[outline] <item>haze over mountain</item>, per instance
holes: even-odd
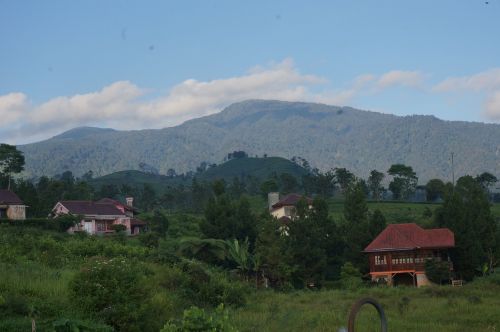
[[[87,127],[76,128],[47,140],[18,147],[24,152],[26,160],[26,171],[28,176],[54,175],[69,170],[78,176],[92,169],[96,176],[122,170],[139,169],[139,163],[145,163],[157,169],[164,175],[170,167],[180,173],[195,169],[201,162],[220,163],[228,153],[237,150],[244,150],[251,156],[264,154],[288,158],[299,156],[308,160],[312,166],[324,170],[336,167],[345,167],[359,176],[366,177],[371,169],[385,171],[394,163],[403,163],[411,166],[416,170],[420,183],[436,177],[451,181],[451,152],[455,157],[455,177],[467,174],[475,175],[484,171],[500,176],[500,125],[440,120],[433,116],[409,116],[405,117],[320,104],[261,100],[249,100],[231,105],[219,113],[188,121],[179,126],[156,130],[120,131]]]

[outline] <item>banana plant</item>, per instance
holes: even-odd
[[[249,251],[249,242],[247,237],[241,244],[238,239],[230,240],[226,240],[227,258],[234,262],[242,275],[249,276],[253,270],[255,265],[255,260]]]

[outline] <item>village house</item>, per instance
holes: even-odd
[[[392,224],[387,226],[363,251],[368,254],[370,269],[370,274],[373,281],[378,282],[382,281],[390,285],[411,285],[419,287],[430,283],[425,272],[425,262],[430,259],[441,261],[448,261],[451,272],[453,267],[447,251],[455,246],[454,235],[448,228],[434,229],[424,229],[414,223],[407,223],[405,224]]]
[[[313,200],[310,198],[294,193],[287,195],[281,199],[278,192],[272,192],[268,194],[268,205],[270,214],[277,218],[279,220],[283,222],[287,222],[294,219],[296,215],[296,206],[298,202],[303,198],[311,209]]]
[[[21,220],[26,219],[26,206],[18,196],[13,192],[9,190],[0,189],[0,219]]]
[[[59,201],[52,210],[51,215],[55,217],[62,215],[68,214],[82,217],[81,222],[67,231],[71,233],[82,231],[95,235],[111,233],[115,232],[113,225],[124,225],[128,235],[134,235],[139,234],[147,224],[144,221],[134,218],[134,213],[138,212],[133,206],[133,198],[127,196],[125,205],[115,200],[107,198],[102,199],[96,202],[90,201]]]

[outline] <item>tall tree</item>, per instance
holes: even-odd
[[[384,216],[382,212],[378,209],[376,209],[371,215],[369,221],[368,230],[369,236],[370,234],[370,239],[374,239],[377,236],[386,228],[387,224],[386,218]]]
[[[380,200],[380,197],[383,190],[383,188],[381,184],[385,176],[385,174],[376,170],[372,170],[368,179],[367,183],[371,194],[373,199],[378,200]]]
[[[489,192],[489,188],[498,181],[497,177],[492,174],[487,172],[483,172],[482,174],[476,176],[476,181],[482,186],[485,191]]]
[[[8,189],[10,189],[11,183],[11,178],[12,174],[16,174],[22,172],[24,168],[25,161],[23,153],[14,146],[6,144],[0,144],[0,174],[4,174],[8,180]]]
[[[355,180],[356,179],[353,173],[352,173],[348,170],[345,168],[335,168],[334,170],[336,182],[338,183],[340,187],[342,192],[345,193],[346,191]]]
[[[408,199],[411,194],[415,191],[417,184],[418,178],[413,170],[411,166],[407,166],[403,164],[393,164],[389,169],[387,173],[394,177],[389,185],[389,189],[393,192],[395,199]]]
[[[320,285],[323,280],[332,278],[336,271],[340,271],[340,265],[337,261],[341,255],[342,246],[338,247],[340,243],[335,223],[328,216],[328,206],[325,200],[317,197],[313,202],[311,209],[303,199],[297,204],[297,218],[290,223],[289,230],[289,235],[287,238],[287,251],[290,255],[290,260],[289,265],[294,267],[292,277],[295,285],[304,287],[311,284]]]
[[[491,268],[495,259],[494,255],[497,245],[497,225],[491,213],[488,198],[482,187],[475,179],[470,176],[465,176],[458,179],[456,186],[454,191],[446,193],[444,202],[442,207],[438,209],[435,214],[435,221],[438,227],[448,227],[454,232],[456,245],[452,253],[455,268],[465,279],[472,279],[485,264]]]
[[[243,197],[238,201],[231,201],[226,193],[218,196],[210,198],[206,207],[204,220],[201,222],[200,227],[204,235],[209,238],[228,240],[236,239],[241,240],[248,238],[252,246],[256,237],[256,222],[255,217],[251,211],[249,202]]]
[[[366,270],[366,266],[364,257],[361,251],[368,245],[371,240],[368,227],[368,209],[365,198],[365,194],[362,187],[359,182],[347,188],[344,206],[344,217],[343,232],[346,244],[345,259],[364,271]]]
[[[280,180],[283,194],[287,194],[293,192],[298,187],[298,183],[296,177],[290,174],[285,172],[280,174]]]
[[[427,182],[426,187],[426,200],[430,202],[436,201],[439,198],[443,198],[445,190],[445,185],[443,181],[439,179],[432,179]]]
[[[335,176],[334,172],[330,171],[323,173],[316,171],[313,176],[314,191],[321,196],[326,198],[332,195],[335,188]]]

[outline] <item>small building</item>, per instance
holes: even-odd
[[[97,202],[89,201],[60,201],[53,207],[51,215],[55,217],[66,214],[83,217],[79,224],[69,229],[70,233],[82,231],[95,235],[111,233],[115,232],[113,225],[122,225],[126,227],[126,232],[130,235],[135,235],[140,233],[146,225],[144,221],[134,218],[134,214],[138,211],[133,207],[133,198],[127,197],[127,205],[113,199],[105,198]]]
[[[313,201],[311,198],[294,193],[287,195],[281,199],[278,192],[273,192],[268,194],[268,201],[270,214],[280,220],[285,221],[293,220],[296,215],[296,206],[301,199],[304,199],[309,207],[312,208]]]
[[[21,220],[26,219],[26,206],[20,198],[13,192],[9,190],[0,189],[0,219]]]
[[[448,228],[434,229],[424,229],[414,223],[407,223],[405,224],[392,224],[387,226],[364,250],[368,255],[372,281],[377,282],[383,281],[389,285],[405,285],[422,286],[430,283],[425,272],[425,262],[430,259],[449,262],[450,272],[453,267],[449,257],[448,250],[455,246],[454,234]]]

